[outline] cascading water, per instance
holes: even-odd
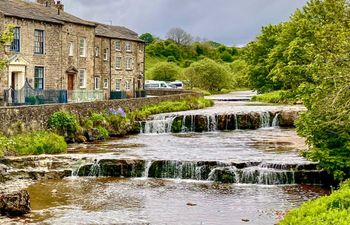
[[[279,125],[279,115],[281,114],[277,113],[276,114],[272,122],[272,127],[278,127]]]
[[[160,115],[158,115],[154,117],[153,120],[146,121],[144,128],[144,132],[143,133],[147,134],[156,133],[154,134],[170,133],[171,131],[173,122],[176,117],[174,116],[168,117]]]
[[[268,112],[261,112],[260,115],[260,124],[261,128],[265,128],[270,127],[270,113]]]

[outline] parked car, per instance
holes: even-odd
[[[146,91],[148,89],[152,89],[167,88],[173,88],[164,81],[147,80],[146,80],[145,83],[145,87]]]

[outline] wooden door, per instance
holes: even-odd
[[[74,74],[68,74],[68,91],[70,91],[74,90]]]

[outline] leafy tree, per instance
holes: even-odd
[[[166,62],[162,62],[164,63],[160,63],[152,69],[151,74],[153,80],[168,81],[174,81],[178,78],[179,74],[180,74],[179,69],[176,65],[177,64]]]
[[[182,29],[180,28],[173,28],[169,30],[166,36],[169,39],[174,41],[178,44],[183,45],[190,45],[192,43],[193,39],[193,37],[188,33]]]
[[[5,45],[10,44],[12,41],[14,36],[13,31],[13,27],[14,26],[10,25],[0,34],[0,51],[3,53],[0,53],[0,71],[3,70],[6,65],[7,61],[6,57],[4,56],[5,50]]]
[[[140,38],[140,39],[145,41],[146,44],[150,44],[154,42],[155,39],[151,33],[145,33],[141,35]]]
[[[229,83],[230,78],[228,70],[222,65],[210,59],[205,59],[191,64],[191,66],[184,71],[184,79],[186,84],[190,87],[196,87],[200,88],[204,90],[213,91],[219,91],[224,88],[230,88],[230,81]]]

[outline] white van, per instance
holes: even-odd
[[[160,81],[150,80],[146,80],[145,83],[145,87],[146,91],[148,89],[157,89],[168,88],[172,88],[172,87],[168,85],[165,81]]]
[[[173,86],[178,89],[183,89],[184,87],[183,82],[178,80],[174,81],[169,83],[170,86]]]

